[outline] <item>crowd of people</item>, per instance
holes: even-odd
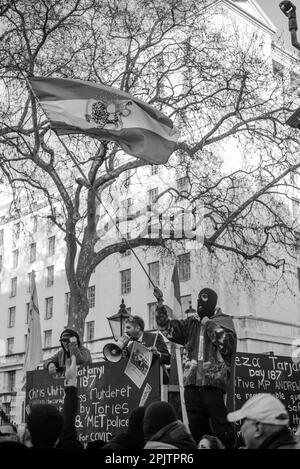
[[[255,394],[240,409],[228,413],[224,401],[230,379],[234,379],[234,361],[237,339],[232,318],[224,314],[217,305],[217,294],[209,288],[204,288],[199,292],[197,310],[197,314],[185,319],[175,319],[169,316],[169,310],[161,302],[162,294],[158,288],[153,291],[158,301],[156,316],[158,330],[172,342],[183,345],[188,353],[184,365],[183,378],[185,403],[188,416],[188,426],[181,421],[174,407],[168,402],[155,401],[146,406],[133,409],[130,415],[127,431],[116,435],[109,442],[101,441],[90,442],[85,446],[78,440],[75,422],[78,409],[77,365],[91,363],[92,359],[89,351],[81,343],[77,332],[66,328],[60,336],[61,349],[52,357],[45,361],[44,366],[51,376],[58,375],[63,371],[65,376],[65,395],[62,413],[54,406],[46,404],[35,404],[31,406],[26,426],[21,436],[15,425],[7,422],[0,425],[0,449],[50,449],[121,450],[139,450],[143,449],[158,450],[176,449],[186,451],[201,449],[300,449],[300,431],[294,434],[289,427],[289,415],[283,403],[271,394],[263,393]],[[144,332],[144,320],[138,316],[131,316],[127,321],[125,329],[132,341],[137,340],[150,349],[163,365],[170,363],[170,354],[161,334]],[[131,355],[132,343],[127,346],[125,356]],[[237,424],[240,423],[240,431],[236,432]]]

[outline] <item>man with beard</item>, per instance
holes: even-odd
[[[55,377],[57,374],[60,375],[64,372],[67,359],[74,355],[76,359],[76,365],[86,365],[92,363],[91,355],[89,350],[81,344],[79,336],[77,332],[71,329],[65,329],[61,334],[60,338],[61,348],[57,353],[48,359],[44,363],[44,368],[48,370],[50,375]]]
[[[203,434],[213,434],[219,438],[228,449],[234,445],[234,433],[233,426],[226,420],[227,411],[224,401],[224,397],[228,389],[230,378],[233,374],[236,348],[236,333],[232,318],[222,313],[221,309],[217,306],[217,293],[209,288],[203,288],[199,293],[198,297],[197,314],[183,320],[171,319],[168,315],[166,307],[162,303],[162,292],[155,287],[154,294],[158,300],[156,315],[157,328],[171,341],[182,345],[186,348],[187,359],[184,365],[183,378],[185,402],[189,421],[190,430],[197,445]]]

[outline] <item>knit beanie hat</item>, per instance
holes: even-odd
[[[79,347],[80,345],[80,340],[79,336],[77,332],[69,328],[65,328],[67,329],[64,329],[62,333],[61,332],[60,340],[64,338],[76,337],[77,339]]]
[[[154,402],[146,408],[144,417],[143,426],[144,434],[147,441],[156,433],[161,429],[167,425],[178,420],[178,418],[174,408],[172,405],[166,402]]]

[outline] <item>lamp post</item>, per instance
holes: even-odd
[[[122,299],[119,311],[115,314],[109,317],[107,317],[113,336],[116,342],[120,337],[122,337],[123,336],[125,328],[125,324],[126,320],[130,317],[130,315],[127,310],[124,301],[123,297]]]

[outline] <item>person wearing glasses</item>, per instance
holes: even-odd
[[[226,394],[234,372],[235,356],[237,339],[234,324],[231,317],[222,313],[221,308],[217,307],[217,293],[209,288],[204,288],[200,291],[198,296],[197,313],[182,320],[169,318],[167,308],[159,301],[162,297],[162,292],[155,286],[154,295],[158,300],[156,315],[157,328],[170,340],[185,347],[187,359],[184,364],[183,379],[185,403],[191,432],[195,442],[199,442],[204,434],[213,434],[218,437],[227,448],[232,448],[235,440],[234,427],[227,420],[227,412],[224,398]]]
[[[48,359],[44,361],[44,368],[48,370],[50,375],[54,377],[62,375],[64,373],[66,361],[72,355],[74,355],[76,359],[76,365],[87,365],[93,362],[92,360],[90,352],[87,348],[82,345],[79,336],[77,332],[71,329],[66,329],[61,333],[60,340],[61,348],[58,352]]]

